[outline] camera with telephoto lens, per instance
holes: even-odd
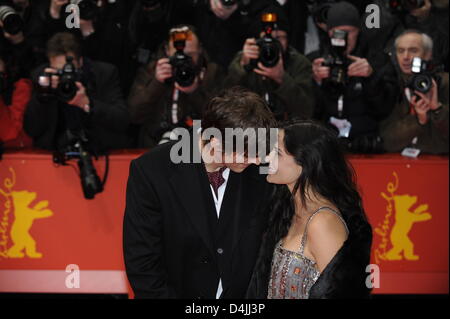
[[[413,91],[417,91],[426,94],[432,89],[433,83],[433,77],[431,68],[428,62],[418,57],[415,57],[412,62],[412,66],[411,70],[413,74],[407,83],[407,87]]]
[[[173,44],[176,50],[175,54],[169,58],[169,62],[172,66],[173,70],[173,77],[168,81],[169,83],[173,81],[182,87],[187,87],[191,86],[194,82],[197,75],[198,75],[199,71],[194,63],[192,58],[184,53],[184,50],[186,46],[186,42],[189,38],[191,32],[187,29],[181,29],[178,31],[174,31],[171,36],[173,41]]]
[[[329,10],[334,3],[335,5],[336,1],[334,0],[309,0],[308,2],[308,6],[314,21],[317,24],[327,24],[328,20],[328,14]]]
[[[56,96],[60,100],[64,102],[68,102],[74,98],[78,90],[76,83],[81,77],[75,66],[73,62],[73,57],[69,56],[66,56],[66,63],[61,70],[57,70],[57,74],[46,73],[42,74],[39,78],[39,86],[38,91],[41,97],[47,98],[45,97]],[[56,75],[59,76],[59,82],[57,87],[54,91],[51,86],[51,77]]]
[[[328,57],[326,57],[323,66],[326,66],[330,68],[330,76],[325,80],[327,83],[337,87],[342,87],[346,85],[348,79],[347,72],[348,67],[349,63],[346,52],[347,50],[347,46],[348,32],[341,30],[334,30],[330,39],[330,49]]]
[[[12,35],[15,35],[23,31],[24,24],[22,19],[20,15],[17,13],[15,9],[9,6],[5,5],[1,6],[0,7],[0,21],[2,22],[4,31]]]
[[[389,2],[389,6],[392,11],[397,12],[408,12],[421,8],[426,5],[425,4],[425,0],[390,0]]]
[[[84,196],[87,199],[93,199],[96,194],[103,192],[105,180],[101,181],[98,175],[92,159],[93,157],[87,149],[88,141],[83,131],[79,132],[75,134],[69,130],[66,132],[68,143],[64,150],[53,153],[53,163],[61,165],[68,165],[67,162],[76,158],[79,170],[79,175]],[[106,170],[108,170],[108,164]],[[106,180],[106,172],[105,174],[105,178]]]

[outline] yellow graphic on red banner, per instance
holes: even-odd
[[[418,202],[418,197],[405,194],[401,195],[395,194],[399,186],[399,179],[397,173],[394,171],[395,182],[388,183],[387,188],[388,194],[382,192],[381,195],[388,203],[387,210],[383,224],[375,228],[375,233],[382,237],[381,243],[375,251],[375,259],[377,263],[381,260],[395,261],[400,260],[417,261],[420,257],[414,253],[414,244],[409,235],[412,228],[415,223],[431,220],[432,216],[428,211],[428,204],[422,204],[412,211],[412,207]],[[395,220],[391,228],[392,219]]]
[[[48,207],[48,201],[40,201],[32,207],[30,205],[37,197],[36,192],[30,192],[25,190],[21,191],[17,191],[13,190],[16,183],[15,172],[11,167],[10,170],[12,178],[6,178],[3,185],[5,189],[0,188],[0,194],[4,196],[6,200],[0,227],[0,257],[9,258],[23,258],[26,256],[30,258],[42,258],[43,254],[38,252],[35,239],[30,235],[30,230],[35,220],[50,217],[54,214]],[[11,214],[14,216],[14,220],[10,228]]]

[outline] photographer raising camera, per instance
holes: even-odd
[[[313,92],[311,82],[311,65],[307,58],[289,45],[289,24],[286,15],[275,6],[261,15],[261,21],[255,24],[253,34],[258,34],[258,38],[250,38],[245,41],[242,52],[238,53],[230,65],[226,85],[230,87],[237,85],[243,86],[257,93],[265,99],[277,120],[281,121],[291,118],[310,119],[313,112]]]
[[[97,152],[104,152],[112,149],[123,148],[129,145],[126,133],[129,125],[129,116],[122,96],[117,69],[109,64],[90,60],[82,56],[82,47],[74,35],[69,33],[57,33],[47,42],[47,55],[50,63],[40,66],[33,72],[32,77],[35,83],[35,88],[32,98],[25,114],[24,128],[33,139],[36,147],[51,150],[65,151],[72,143],[68,135],[85,135],[87,139],[87,148]]]
[[[379,135],[379,122],[389,115],[393,107],[395,94],[394,84],[384,81],[379,70],[374,70],[367,58],[361,32],[362,20],[356,7],[350,3],[344,1],[332,4],[328,10],[327,25],[329,43],[320,50],[308,55],[313,62],[312,70],[315,95],[317,102],[314,117],[335,129],[343,144],[350,151],[358,153],[382,153],[382,141]]]
[[[398,36],[395,41],[395,49],[393,59],[397,73],[396,75],[399,87],[397,91],[398,102],[388,119],[383,122],[381,128],[381,134],[385,142],[385,149],[390,152],[401,152],[406,148],[415,149],[423,153],[440,154],[448,154],[449,150],[448,140],[449,136],[448,130],[449,126],[449,110],[448,106],[449,78],[448,73],[442,72],[442,66],[436,66],[432,64],[433,48],[433,40],[427,34],[414,30],[407,30]]]
[[[209,62],[208,56],[200,42],[195,27],[188,25],[180,25],[171,29],[166,40],[161,46],[159,51],[150,63],[140,68],[132,86],[128,101],[133,124],[139,125],[139,132],[138,147],[147,148],[169,141],[171,132],[178,127],[189,128],[193,126],[193,120],[200,119],[203,112],[203,108],[209,98],[222,83],[222,73],[217,64]]]

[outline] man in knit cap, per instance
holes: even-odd
[[[389,114],[393,107],[395,94],[395,85],[384,82],[382,78],[365,57],[367,49],[362,46],[360,38],[361,18],[357,8],[347,2],[338,2],[331,7],[328,14],[327,28],[330,39],[330,45],[323,45],[324,49],[313,53],[309,56],[313,62],[313,83],[315,91],[316,103],[314,114],[315,118],[324,122],[335,128],[341,138],[352,151],[360,153],[373,153],[381,149],[381,141],[378,135],[378,123]],[[338,86],[330,79],[336,77],[336,67],[329,57],[337,55],[331,45],[336,45],[334,38],[335,31],[346,33],[346,50],[342,53],[344,62],[344,80],[340,82]]]

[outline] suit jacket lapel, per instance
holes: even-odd
[[[176,171],[172,176],[169,181],[176,195],[179,199],[187,214],[203,240],[205,244],[211,252],[214,257],[213,240],[211,230],[211,223],[214,219],[215,215],[215,208],[211,198],[207,193],[205,195],[205,185],[208,187],[206,173],[202,174],[202,170],[204,170],[203,164],[179,164],[175,166]],[[206,177],[206,181],[202,180]]]

